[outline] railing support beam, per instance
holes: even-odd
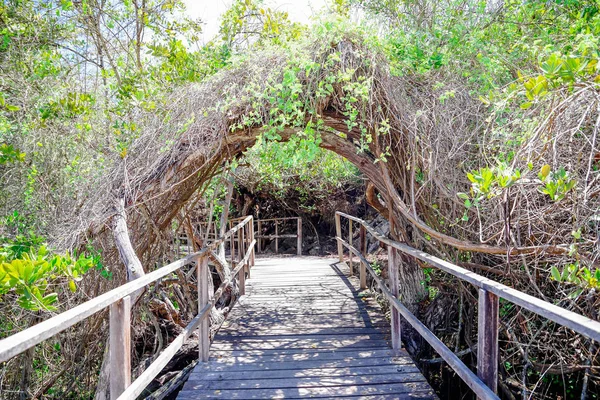
[[[253,246],[251,250],[250,261],[248,268],[248,277],[250,277],[250,270],[255,264],[255,252],[256,246]],[[249,243],[252,243],[255,239],[254,220],[252,217],[252,219],[249,226],[250,226],[250,238]]]
[[[279,239],[278,228],[279,222],[277,219],[275,222],[275,253],[278,253],[279,247]]]
[[[391,246],[388,246],[388,270],[390,290],[395,298],[398,298],[399,290],[399,284],[398,263],[400,260],[400,256],[397,250]],[[400,314],[395,307],[391,307],[391,331],[392,347],[395,352],[397,352],[402,348],[401,337],[401,325]]]
[[[131,297],[127,296],[122,299],[110,305],[109,318],[109,337],[110,387],[110,396],[111,400],[117,399],[127,388],[131,383]]]
[[[497,393],[498,369],[498,340],[499,318],[499,300],[498,296],[490,292],[480,288],[479,290],[478,313],[478,333],[477,376],[495,393]]]
[[[208,304],[209,300],[209,274],[208,257],[202,256],[197,261],[197,271],[198,293],[198,310],[200,310]],[[199,362],[207,362],[209,358],[210,339],[209,336],[209,319],[207,315],[200,323],[198,335],[199,339]]]
[[[299,218],[297,220],[297,254],[298,256],[302,255],[302,220],[303,219]]]
[[[248,264],[245,264],[240,270],[238,273],[239,289],[239,295],[241,296],[245,295],[245,289],[246,269],[248,268]]]
[[[352,220],[348,220],[349,222],[348,242],[352,247],[353,245],[353,222]],[[353,264],[353,255],[352,251],[349,251],[349,270],[350,276],[354,275]]]
[[[340,215],[336,213],[335,217],[336,231],[336,235],[338,238],[342,238],[341,223],[341,217]],[[342,243],[338,240],[337,242],[338,254],[340,264],[343,260],[343,247]]]
[[[360,245],[359,249],[363,256],[366,258],[367,251],[366,246],[366,229],[361,223],[360,228]],[[360,276],[360,289],[363,290],[367,288],[366,275],[366,267],[363,261],[359,259],[360,265],[359,278]]]

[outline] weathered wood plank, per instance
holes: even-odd
[[[131,297],[128,296],[118,301],[110,306],[109,319],[109,350],[110,354],[109,358],[110,362],[110,398],[113,400],[119,397],[131,383]]]
[[[478,320],[478,334],[477,373],[478,377],[493,391],[497,394],[498,368],[498,341],[499,319],[499,297],[483,289],[479,289]]]
[[[198,310],[200,310],[209,303],[209,283],[208,259],[205,257],[197,260],[197,271],[198,293]],[[200,322],[198,333],[199,339],[199,358],[202,363],[208,361],[210,344],[209,340],[209,321],[207,317]]]
[[[213,347],[211,350],[211,357],[218,359],[228,356],[239,357],[262,356],[277,356],[288,355],[324,353],[341,354],[341,355],[356,354],[356,352],[369,352],[378,350],[381,351],[389,351],[389,343],[382,340],[381,345],[373,347],[357,348],[331,348],[327,349],[319,348],[290,348],[268,349],[257,349],[235,350],[230,349],[220,350]]]
[[[329,368],[343,368],[390,365],[396,364],[405,365],[414,365],[413,361],[409,358],[389,358],[391,357],[356,359],[348,356],[348,359],[330,360],[305,360],[296,362],[293,364],[285,364],[281,362],[269,362],[239,363],[211,362],[202,364],[197,366],[194,371],[200,373],[211,371],[227,371],[231,372],[240,371],[277,370],[302,369]]]
[[[218,363],[240,363],[279,362],[283,363],[315,360],[318,361],[343,360],[374,358],[390,358],[394,356],[393,350],[389,349],[372,349],[364,350],[358,349],[351,352],[328,351],[314,352],[299,352],[280,354],[255,354],[248,352],[238,352],[226,354],[222,353],[217,356],[211,356],[211,361]]]
[[[259,331],[255,329],[239,329],[227,331],[227,336],[232,337],[263,336],[262,337],[284,336],[289,335],[295,336],[299,334],[320,336],[325,335],[345,335],[368,334],[381,333],[385,331],[376,327],[370,328],[342,327],[327,328],[323,329],[309,327],[305,329],[301,329],[300,327],[292,327],[288,328],[282,327],[280,328],[269,328]]]
[[[383,384],[393,384],[397,383],[402,384],[409,382],[424,382],[425,380],[422,374],[418,373],[397,373],[378,375],[362,375],[331,377],[327,376],[323,377],[319,376],[305,377],[267,378],[247,380],[196,380],[193,374],[186,384],[183,390],[209,390],[260,389],[285,389],[339,386],[372,385]]]
[[[427,383],[421,382],[409,382],[400,384],[394,384],[342,386],[299,388],[273,389],[219,390],[182,391],[178,397],[183,400],[188,399],[262,399],[286,399],[309,398],[335,398],[343,396],[388,395],[388,399],[394,399],[401,398],[397,395],[423,392],[424,394],[416,398],[425,399],[434,399],[435,396]],[[415,398],[413,395],[406,398]]]
[[[270,370],[266,371],[260,370],[256,371],[222,372],[191,373],[190,379],[197,381],[202,380],[206,381],[213,380],[232,380],[255,379],[263,379],[268,378],[277,379],[288,378],[321,377],[352,376],[383,374],[410,373],[418,373],[419,369],[412,364],[402,365],[392,364],[394,365],[386,365],[365,367],[323,368],[312,369],[308,368],[304,369],[278,370],[274,371]]]

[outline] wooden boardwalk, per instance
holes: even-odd
[[[198,364],[177,399],[272,399],[321,398],[404,399],[436,399],[435,394],[413,362],[404,351],[394,355],[389,345],[389,325],[376,302],[370,298],[361,296],[357,289],[359,285],[357,278],[347,276],[346,266],[333,259],[297,258],[258,259],[251,272],[251,279],[246,281],[246,294],[234,308],[212,343],[209,362]]]

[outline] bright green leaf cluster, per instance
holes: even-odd
[[[542,186],[538,188],[539,191],[549,196],[551,200],[557,202],[565,198],[568,192],[572,190],[576,185],[576,180],[570,178],[563,166],[558,170],[554,172],[550,171],[550,167],[546,165],[542,169],[538,175],[542,184]]]
[[[53,311],[57,309],[58,294],[54,292],[48,293],[57,284],[64,284],[65,280],[68,280],[67,286],[71,292],[75,292],[77,287],[75,282],[80,281],[87,272],[93,267],[103,269],[99,256],[95,255],[89,256],[82,254],[78,256],[72,256],[68,253],[61,255],[49,253],[44,245],[38,246],[40,238],[33,236],[25,237],[21,236],[11,240],[3,238],[0,249],[0,297],[13,292],[18,295],[17,303],[23,308],[34,311],[40,310],[47,311]]]
[[[574,284],[580,287],[570,294],[570,297],[577,297],[586,289],[600,289],[600,268],[592,272],[588,267],[582,266],[577,262],[577,263],[566,265],[561,271],[555,266],[551,266],[551,278],[558,282]]]

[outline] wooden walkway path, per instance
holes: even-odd
[[[358,279],[348,276],[345,264],[337,264],[337,259],[297,258],[257,259],[246,285],[246,295],[241,298],[216,336],[211,346],[209,363],[198,363],[177,399],[264,399],[325,398],[399,399],[436,399],[433,391],[412,361],[403,350],[395,356],[389,346],[389,325],[375,300],[360,296]]]

